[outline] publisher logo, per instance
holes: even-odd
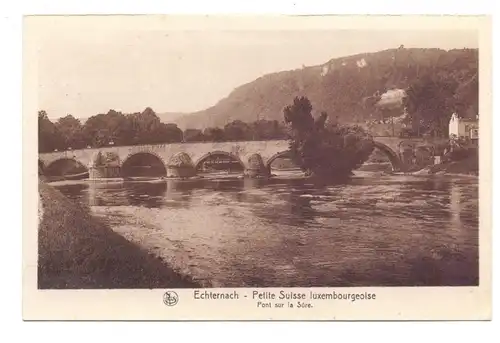
[[[173,291],[167,291],[163,296],[163,301],[165,305],[170,306],[174,306],[178,303],[179,299],[179,297],[177,293]]]

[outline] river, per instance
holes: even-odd
[[[205,287],[372,286],[457,286],[478,284],[478,179],[467,177],[382,175],[378,173],[358,172],[349,182],[336,185],[322,185],[300,178],[281,177],[268,180],[245,179],[234,177],[187,180],[166,180],[151,182],[83,182],[55,186],[67,196],[89,204],[93,214],[105,220],[115,231],[161,258],[181,273],[188,274]]]

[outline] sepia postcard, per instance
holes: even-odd
[[[24,17],[23,44],[23,319],[29,320],[491,320],[491,20],[485,16],[285,16],[61,15]]]

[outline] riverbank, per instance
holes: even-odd
[[[109,288],[191,288],[200,286],[188,278],[177,273],[162,260],[152,255],[113,231],[113,230],[91,215],[88,207],[67,198],[57,190],[40,181],[39,188],[43,211],[38,234],[38,287],[42,289]]]
[[[479,176],[479,162],[477,156],[471,156],[467,158],[459,161],[448,162],[429,166],[412,174],[416,175],[448,175],[475,176]]]

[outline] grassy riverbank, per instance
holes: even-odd
[[[138,246],[128,241],[97,219],[91,216],[88,208],[67,198],[54,188],[40,181],[39,188],[43,209],[43,217],[39,227],[38,248],[38,287],[43,289],[50,288],[67,288],[71,289],[80,288],[156,288],[199,287],[187,278],[180,275],[173,270],[160,259],[149,254]]]

